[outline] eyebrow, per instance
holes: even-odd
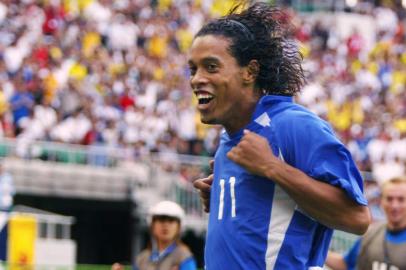
[[[214,62],[218,63],[221,61],[216,57],[205,57],[207,58],[203,58],[202,62],[205,63],[210,62]]]
[[[210,63],[211,62],[220,63],[220,60],[216,57],[206,57],[204,58],[200,61],[204,64]],[[194,65],[194,62],[192,60],[188,60],[188,64],[190,65]]]

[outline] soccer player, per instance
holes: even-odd
[[[351,270],[355,269],[362,270],[380,269],[395,270],[399,270],[406,269],[406,261],[405,257],[406,253],[406,176],[393,178],[383,183],[382,188],[381,206],[385,213],[387,219],[387,223],[379,223],[372,225],[366,234],[359,240],[358,240],[344,257],[336,252],[329,252],[325,264],[334,270]]]
[[[197,180],[194,185],[201,193],[206,209],[210,211],[205,250],[205,270],[242,269],[246,270],[295,269],[322,269],[334,228],[358,234],[365,233],[370,222],[370,216],[362,190],[362,179],[349,152],[336,137],[328,124],[309,111],[293,102],[293,96],[298,93],[303,82],[303,73],[300,56],[290,34],[291,24],[283,12],[264,3],[259,2],[238,13],[235,8],[229,15],[207,23],[196,35],[191,47],[188,61],[191,73],[190,84],[198,100],[197,108],[200,113],[202,122],[208,124],[220,124],[225,128],[214,161],[214,174],[206,179]]]

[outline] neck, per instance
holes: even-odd
[[[402,223],[388,223],[387,226],[389,231],[401,231],[406,229],[406,221]]]
[[[224,127],[228,134],[233,134],[237,132],[250,123],[253,114],[255,110],[257,104],[260,98],[260,96],[253,95],[251,99],[247,101],[242,104],[238,104],[234,105],[240,107],[239,113],[237,115],[233,115],[229,122],[227,124],[223,124]]]
[[[173,241],[157,241],[157,247],[159,252],[162,252],[163,251],[173,243],[175,242]]]

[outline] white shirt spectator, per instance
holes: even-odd
[[[377,163],[381,161],[385,156],[387,148],[388,142],[387,140],[379,139],[380,138],[377,138],[373,139],[368,143],[367,148],[368,155],[372,163]]]
[[[99,3],[99,1],[90,1],[92,2],[88,5],[87,5],[84,11],[84,15],[87,19],[98,22],[99,23],[107,23],[110,19],[112,15],[112,12],[109,7],[106,7]]]
[[[10,209],[13,204],[13,197],[15,193],[15,189],[12,176],[7,172],[4,171],[3,166],[4,165],[0,165],[0,209],[3,210],[10,210]]]
[[[397,28],[398,19],[395,12],[392,10],[384,7],[380,7],[375,9],[375,22],[377,26],[378,30],[387,32],[390,35],[387,37],[391,37],[395,32]]]
[[[126,18],[121,14],[115,16],[112,23],[109,27],[107,31],[108,38],[110,47],[114,50],[120,50],[129,49],[135,46],[137,42],[137,36],[139,33],[139,28],[133,23]]]
[[[48,105],[36,105],[34,108],[34,117],[40,122],[42,126],[45,130],[48,130],[57,123],[57,115],[55,109]]]
[[[372,174],[374,179],[382,184],[383,182],[392,178],[404,175],[405,171],[405,167],[404,166],[399,160],[400,159],[394,159],[396,160],[389,161],[385,161],[373,164]]]
[[[22,128],[22,132],[16,137],[18,138],[22,138],[32,140],[38,140],[43,139],[45,134],[45,130],[40,120],[36,118],[32,117],[23,117],[19,122],[20,127]]]
[[[6,67],[8,71],[13,73],[17,71],[20,67],[22,63],[24,55],[23,54],[22,50],[17,46],[10,46],[4,50],[4,60]]]
[[[389,142],[388,141],[387,152],[387,158],[390,159],[395,159],[397,158],[401,160],[406,161],[406,138],[402,138],[404,139],[394,139]]]
[[[74,115],[67,118],[58,124],[50,131],[50,135],[53,140],[68,143],[80,143],[83,139],[86,133],[90,130],[91,126],[91,122],[86,116],[82,114],[77,114],[79,115]]]
[[[196,138],[196,128],[195,117],[196,113],[195,109],[189,107],[182,110],[181,109],[178,115],[179,121],[179,123],[177,128],[177,132],[179,136],[179,137],[185,140],[192,140]]]
[[[304,86],[300,95],[298,95],[298,100],[302,103],[308,106],[313,106],[317,98],[325,97],[325,91],[322,86],[318,83],[316,82],[312,82],[314,83],[309,83],[308,85]]]
[[[0,22],[1,24],[6,17],[7,13],[7,6],[0,2]]]
[[[142,107],[146,109],[148,111],[153,111],[154,108],[156,104],[157,96],[157,95],[161,88],[162,87],[160,83],[151,81],[153,82],[148,83],[145,90],[145,94],[141,95],[138,96],[137,100],[137,104]]]

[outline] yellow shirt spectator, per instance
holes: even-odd
[[[86,58],[91,57],[91,56],[96,48],[101,44],[101,38],[98,32],[88,32],[84,35],[82,43],[82,52],[83,54]]]
[[[76,62],[78,63],[73,64],[69,72],[69,76],[77,80],[83,80],[87,75],[88,74],[87,69],[85,66],[80,63]]]
[[[331,100],[327,102],[327,117],[328,119],[337,130],[343,131],[349,128],[351,124],[351,107],[349,104],[345,104],[341,106],[340,106],[336,104],[332,101]]]
[[[311,50],[309,45],[305,43],[302,43],[302,41],[299,45],[299,50],[300,52],[303,56],[303,58],[307,58],[310,54]]]
[[[160,12],[166,12],[172,4],[172,0],[159,0],[158,3],[158,8]]]
[[[90,4],[94,2],[96,0],[71,0],[69,1],[77,2],[78,5],[80,10],[82,11],[87,8]]]
[[[44,94],[45,98],[49,101],[52,101],[55,95],[56,91],[56,90],[58,87],[58,82],[55,77],[52,73],[48,73],[50,74],[46,76],[43,81],[44,89]]]
[[[401,90],[406,84],[406,72],[403,70],[395,70],[392,75],[392,83],[390,87],[390,91],[393,93],[398,94]]]
[[[228,11],[235,5],[235,1],[231,0],[214,0],[211,9],[211,14],[216,17],[222,16],[227,14]]]
[[[9,109],[9,105],[7,100],[3,92],[4,91],[0,91],[0,115],[2,115]]]
[[[148,46],[148,51],[151,56],[155,57],[162,58],[166,57],[167,53],[167,39],[158,35],[154,35],[150,40]]]
[[[58,47],[54,46],[52,46],[50,50],[50,57],[51,55],[52,59],[57,60],[61,59],[63,56],[62,50]]]
[[[394,121],[394,126],[400,133],[405,134],[406,134],[406,118],[402,118],[404,119],[399,119]]]
[[[182,28],[178,30],[176,35],[178,42],[180,51],[185,54],[190,47],[193,40],[193,34],[186,28]]]

